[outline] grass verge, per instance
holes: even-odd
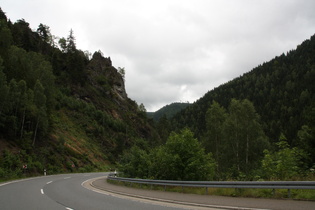
[[[275,189],[277,190],[269,189],[246,189],[224,188],[208,188],[184,187],[164,186],[143,184],[129,183],[111,180],[107,180],[108,183],[129,187],[145,189],[150,190],[155,190],[173,192],[185,193],[189,194],[210,195],[225,196],[240,197],[263,198],[283,199],[304,200],[311,201],[315,201],[315,190],[310,190],[292,189],[289,191],[286,189]]]

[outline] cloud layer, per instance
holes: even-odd
[[[98,0],[83,1],[73,0],[57,0],[53,1],[43,0],[4,0],[1,5],[2,9],[12,21],[24,18],[34,30],[41,23],[50,26],[52,33],[60,37],[67,37],[72,28],[79,48],[93,52],[101,49],[105,56],[110,56],[115,67],[125,67],[126,73],[126,85],[128,96],[139,103],[143,103],[148,111],[154,111],[167,104],[180,101],[188,101],[192,102],[203,96],[206,92],[250,70],[254,67],[292,49],[315,33],[315,1],[309,0],[268,0],[264,1],[248,0],[231,1],[225,0],[194,0],[165,0],[155,1],[137,0],[133,1],[123,0],[108,1]]]

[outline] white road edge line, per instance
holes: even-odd
[[[45,184],[49,184],[53,182],[51,181],[50,181]]]
[[[97,193],[101,193],[102,194],[120,198],[122,199],[135,200],[142,202],[147,203],[163,206],[165,205],[168,206],[167,204],[170,204],[170,207],[174,207],[186,209],[192,209],[190,208],[201,209],[209,209],[207,208],[213,209],[211,208],[218,209],[227,209],[236,210],[240,209],[245,210],[271,210],[269,209],[254,208],[240,207],[228,206],[210,205],[206,205],[194,203],[180,202],[175,202],[171,200],[167,200],[161,199],[142,196],[133,195],[125,193],[117,192],[113,192],[109,190],[102,189],[98,189],[91,185],[92,189],[85,186],[84,186],[87,182],[91,182],[97,179],[104,178],[102,177],[97,177],[85,181],[81,183],[81,186],[85,188],[93,191]]]
[[[20,182],[25,181],[34,180],[32,179],[44,178],[42,177],[33,177],[31,178],[19,179],[7,182],[1,183],[0,186],[1,187],[6,185]]]
[[[66,207],[67,210],[74,210],[72,208]]]
[[[42,188],[41,190],[41,194],[44,194],[44,192]]]

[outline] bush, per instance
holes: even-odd
[[[303,169],[301,167],[301,160],[306,156],[304,152],[297,148],[289,148],[289,144],[284,140],[277,143],[278,149],[279,148],[277,152],[271,152],[267,150],[264,151],[265,155],[262,161],[262,165],[263,177],[270,180],[291,180],[297,177],[301,177]]]
[[[169,180],[189,180],[200,181],[213,180],[215,171],[216,164],[211,154],[206,154],[201,145],[196,138],[193,137],[193,133],[189,129],[185,129],[178,133],[172,133],[165,145],[157,148],[148,153],[136,146],[132,147],[128,152],[125,152],[120,161],[120,165],[119,169],[126,177],[139,178],[149,178]]]

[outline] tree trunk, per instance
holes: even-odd
[[[248,165],[249,159],[248,155],[249,157],[249,136],[247,133],[246,138],[246,158],[245,162],[246,160],[246,165]]]
[[[239,143],[237,139],[236,150],[236,157],[237,165],[237,169],[240,173],[240,168],[239,153]]]
[[[217,171],[219,174],[220,170],[220,163],[221,163],[219,159],[219,142],[218,138],[219,138],[217,134],[216,135],[215,139],[216,143],[216,155],[217,167]]]
[[[236,132],[235,134],[236,142],[236,153],[237,169],[239,173],[240,171],[240,167],[239,152],[240,152],[239,149],[239,142],[238,135],[239,137],[238,132],[239,127],[238,125],[238,121],[236,118],[235,122],[236,120],[236,130],[235,128]]]
[[[39,117],[38,117],[35,129],[34,134],[34,136],[32,146],[34,147],[37,135],[38,126],[39,122]]]
[[[22,139],[24,130],[25,116],[26,109],[25,111],[24,109],[23,114],[22,122],[21,125],[22,123],[21,128],[20,139]]]

